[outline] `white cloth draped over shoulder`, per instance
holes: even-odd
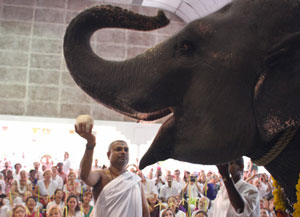
[[[141,186],[140,177],[130,172],[125,172],[114,179],[105,186],[99,196],[96,202],[95,207],[94,217],[142,217],[142,209]]]
[[[241,179],[236,183],[235,182],[235,186],[237,190],[240,194],[244,202],[244,209],[242,213],[237,213],[231,204],[229,198],[227,191],[224,185],[221,187],[216,198],[213,202],[212,205],[212,209],[213,217],[259,217],[260,215],[260,211],[259,194],[257,189],[255,186],[248,183]]]

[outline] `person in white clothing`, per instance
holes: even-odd
[[[20,171],[22,167],[23,166],[19,163],[16,163],[14,166],[15,170],[13,174],[13,179],[15,180],[19,180],[20,178]]]
[[[56,166],[52,166],[51,171],[52,169],[52,180],[56,181],[58,185],[58,189],[63,189],[64,184],[63,180],[58,174],[57,168]]]
[[[177,188],[181,190],[179,191],[182,191],[183,187],[184,189],[185,183],[180,177],[180,170],[178,169],[177,168],[174,172],[174,178],[173,183],[177,185],[179,187]]]
[[[207,214],[205,215],[207,216],[212,216],[211,211],[210,209],[209,211],[210,206],[210,202],[209,198],[208,198],[204,196],[200,198],[197,201],[196,207],[193,212],[191,217],[196,217],[199,212],[201,211]]]
[[[64,207],[64,202],[63,200],[64,196],[64,192],[60,189],[56,189],[55,193],[54,194],[54,200],[48,203],[47,206],[47,210],[50,209],[51,206],[55,205],[59,206],[59,207],[61,210],[62,212]]]
[[[179,187],[173,184],[173,179],[172,175],[168,175],[167,178],[167,183],[161,187],[160,193],[160,197],[163,202],[166,202],[169,197],[171,196],[175,196],[179,194],[180,194],[180,192],[178,188]]]
[[[43,175],[44,179],[38,181],[36,186],[33,192],[33,195],[38,198],[40,203],[45,206],[46,206],[50,199],[54,194],[58,186],[57,182],[52,180],[51,181],[52,174],[51,170],[46,170]]]
[[[96,144],[96,138],[92,133],[93,124],[86,126],[86,123],[81,123],[75,126],[76,133],[87,140],[86,149],[80,165],[80,175],[82,180],[89,186],[93,187],[93,192],[96,202],[94,210],[94,217],[146,217],[150,217],[149,211],[140,177],[126,170],[129,158],[129,148],[125,141],[118,140],[111,143],[108,150],[107,155],[111,165],[108,168],[100,170],[91,170],[93,158],[93,151]]]
[[[188,180],[184,187],[183,191],[187,196],[189,198],[198,198],[201,192],[201,188],[197,181],[195,176],[190,176],[188,179]]]
[[[146,199],[147,198],[151,196],[149,195],[154,195],[156,199],[157,197],[158,199],[158,191],[153,180],[146,179],[141,170],[140,169],[137,173],[137,175],[141,178],[141,182],[143,185],[144,190],[145,194]]]
[[[10,210],[11,210],[9,205],[5,205],[4,200],[4,199],[6,196],[6,195],[2,193],[1,195],[0,193],[0,216],[3,217],[9,217],[10,215]]]
[[[33,164],[35,172],[35,178],[39,179],[37,180],[42,180],[43,178],[43,172],[39,170],[40,164],[39,162],[34,162]]]
[[[69,158],[69,154],[70,153],[66,152],[64,154],[63,170],[63,172],[67,175],[69,174],[71,166],[71,162]]]
[[[242,157],[227,164],[217,165],[219,171],[222,177],[224,184],[220,189],[216,198],[213,203],[212,212],[214,217],[259,217],[260,215],[259,193],[256,187],[244,181],[242,178],[244,166],[243,158]],[[231,178],[229,177],[231,173]]]
[[[154,180],[155,182],[155,184],[158,190],[158,193],[160,193],[161,188],[165,183],[162,178],[162,172],[160,167],[158,167],[156,171],[156,175]]]
[[[18,200],[22,201],[22,197],[23,197],[25,192],[28,191],[32,192],[32,184],[27,178],[27,172],[24,170],[23,169],[20,173],[20,179],[17,179],[12,183],[11,190],[12,199],[16,199],[17,197],[21,198]]]
[[[6,185],[4,180],[4,176],[1,172],[0,175],[0,185],[1,191],[0,189],[0,194],[3,193],[5,193]]]

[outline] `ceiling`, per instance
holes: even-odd
[[[159,8],[162,9],[169,11],[175,14],[187,23],[188,23],[194,20],[205,16],[216,11],[217,10],[221,8],[227,4],[231,2],[231,0],[132,0],[132,4],[142,5],[142,6]]]

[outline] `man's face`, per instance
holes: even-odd
[[[163,174],[162,173],[160,169],[157,169],[156,172],[156,176],[159,177]]]
[[[7,169],[9,166],[8,162],[5,162],[5,168]]]
[[[56,167],[52,167],[51,170],[52,170],[52,174],[54,177],[57,173],[57,168]]]
[[[34,163],[34,167],[37,171],[39,168],[40,164],[37,162]]]
[[[168,186],[171,187],[172,185],[173,177],[170,175],[168,175],[167,178]]]
[[[8,170],[7,173],[7,177],[13,177],[13,172],[10,170]]]
[[[148,175],[148,178],[151,179],[153,178],[153,172],[151,170]]]
[[[129,159],[128,154],[129,156],[129,149],[127,144],[123,142],[115,142],[117,143],[113,144],[109,152],[108,151],[108,156],[111,164],[116,164],[114,163],[125,165],[123,166],[127,165]]]
[[[254,184],[258,189],[261,188],[261,183],[259,179],[256,179],[254,183]]]
[[[63,165],[64,164],[61,163],[57,164],[57,170],[60,172],[62,172],[63,166]]]
[[[207,177],[209,177],[213,174],[212,173],[210,170],[207,174]]]
[[[229,170],[230,174],[234,177],[238,176],[241,171],[242,171],[241,168],[236,162],[233,161],[229,163]]]
[[[20,173],[20,180],[25,181],[27,180],[27,176],[26,171],[22,170]]]
[[[177,169],[174,173],[175,177],[178,178],[179,178],[180,174],[180,171],[178,170]]]
[[[190,176],[190,183],[193,185],[195,183],[196,177],[194,176]]]

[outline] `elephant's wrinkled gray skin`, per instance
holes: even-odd
[[[169,158],[204,164],[216,164],[226,162],[244,155],[258,159],[273,143],[281,132],[291,126],[299,126],[300,121],[300,71],[300,10],[297,0],[237,0],[213,14],[188,24],[183,30],[166,41],[136,57],[122,62],[106,61],[95,55],[90,47],[89,40],[93,32],[100,28],[111,27],[130,28],[140,30],[156,29],[168,23],[162,14],[155,18],[148,18],[130,13],[121,9],[107,6],[88,9],[77,16],[70,24],[65,35],[64,50],[67,65],[74,79],[81,88],[97,101],[121,113],[140,120],[154,120],[172,113],[171,117],[163,124],[152,144],[140,163],[141,168],[161,160]],[[289,165],[300,165],[296,157],[300,150],[296,144],[299,139],[298,133],[287,148],[287,154],[282,154],[266,167],[285,188],[290,200],[295,201],[295,192],[294,188],[299,172],[299,166],[294,166],[292,173]],[[284,178],[280,176],[281,170],[290,171]],[[293,159],[292,164],[284,162]]]

